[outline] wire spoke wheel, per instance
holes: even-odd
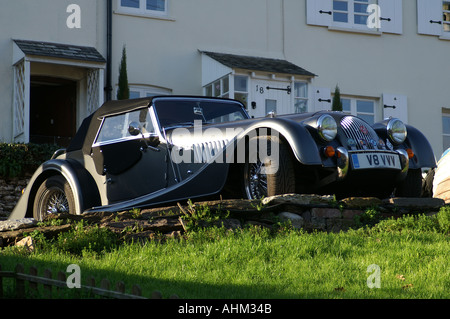
[[[45,198],[43,201],[43,208],[47,214],[64,213],[69,213],[69,204],[66,196],[64,192],[57,188],[47,190],[47,194],[45,194]]]
[[[257,156],[249,157],[257,160],[247,160],[243,167],[242,181],[244,196],[248,199],[259,199],[270,196],[281,194],[295,193],[295,174],[292,157],[289,147],[277,137],[271,136],[260,136],[255,138],[257,147],[268,147],[267,152],[262,152]],[[261,138],[265,140],[263,143],[260,143]],[[279,153],[274,152],[274,149],[279,150]],[[278,156],[273,155],[278,153]]]
[[[47,216],[51,214],[74,214],[74,200],[72,191],[66,180],[61,176],[53,176],[44,181],[38,190],[35,199],[33,213],[33,217],[37,220],[43,220]]]
[[[267,175],[261,172],[264,164],[259,161],[256,163],[246,163],[244,170],[244,185],[247,198],[252,199],[258,199],[267,196],[268,192],[267,187]]]

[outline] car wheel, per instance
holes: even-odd
[[[67,181],[61,176],[52,176],[44,181],[39,188],[36,194],[33,210],[33,218],[40,221],[50,214],[63,213],[74,214],[75,210],[75,205],[73,193]]]
[[[395,193],[395,197],[421,197],[422,193],[422,174],[421,169],[410,169],[407,174],[407,176],[403,182],[396,188]]]
[[[261,139],[265,139],[263,145],[267,145],[268,149],[260,159],[259,155],[256,161],[251,161],[247,160],[243,169],[243,180],[244,196],[248,199],[259,199],[264,197],[295,192],[295,175],[293,159],[289,147],[277,137],[272,137],[263,136],[261,137],[254,137],[259,149]],[[278,157],[271,153],[272,149],[271,147],[272,143],[277,143],[278,149]],[[250,140],[250,146],[252,141]]]

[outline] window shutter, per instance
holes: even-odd
[[[436,35],[438,36],[442,35],[443,30],[442,25],[442,17],[443,13],[441,0],[417,0],[418,20],[418,34]]]
[[[385,119],[390,117],[399,119],[406,123],[408,122],[408,114],[407,101],[407,97],[403,95],[389,94],[383,94],[383,115]]]
[[[377,0],[380,7],[380,11],[381,27],[380,31],[387,33],[402,34],[403,32],[403,0]]]
[[[315,87],[317,88],[313,88],[313,105],[314,111],[331,110],[332,107],[331,90],[330,88],[319,88]]]
[[[326,26],[330,26],[332,22],[332,0],[307,0],[307,24],[314,25]]]

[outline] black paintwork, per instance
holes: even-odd
[[[395,183],[404,176],[393,170],[369,170],[362,172],[349,171],[343,180],[338,178],[337,157],[326,158],[322,151],[325,146],[349,148],[348,139],[339,123],[348,115],[338,112],[319,112],[250,119],[241,103],[237,101],[202,97],[168,96],[121,101],[111,101],[106,103],[84,121],[72,142],[64,154],[43,164],[32,177],[10,219],[16,219],[32,215],[33,203],[37,188],[49,176],[60,174],[68,181],[74,193],[77,214],[92,211],[117,211],[221,193],[227,183],[237,180],[230,178],[234,163],[227,163],[225,159],[248,134],[264,129],[277,134],[288,144],[297,163],[296,170],[302,178],[302,192],[333,192],[337,189],[345,192],[347,186],[358,186],[395,187]],[[157,127],[154,133],[144,139],[139,136],[103,145],[94,144],[104,118],[148,107],[153,107]],[[174,126],[185,119],[191,121],[200,117],[187,114],[166,112],[170,106],[194,101],[217,106],[218,114],[228,106],[240,109],[242,120],[214,124],[202,123],[201,139],[196,139],[195,127],[187,125]],[[410,168],[436,167],[435,159],[430,145],[422,133],[408,125],[408,137],[402,145],[395,145],[395,149],[413,148],[415,155],[409,162]],[[205,163],[174,163],[171,156],[175,152],[191,152],[190,157],[195,153],[185,146],[201,147],[210,142],[216,142],[213,132],[221,132],[222,149],[213,153],[211,158],[224,159]],[[317,119],[324,114],[330,114],[338,123],[338,134],[332,142],[326,142],[319,137],[317,130]],[[373,125],[373,129],[380,139],[388,140],[386,128],[388,120]],[[190,137],[183,147],[178,141],[183,140],[183,133]],[[159,102],[168,106],[157,111]],[[352,195],[353,187],[348,187],[347,195]],[[231,186],[239,190],[239,184]]]

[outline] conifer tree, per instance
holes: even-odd
[[[336,86],[334,95],[332,103],[332,110],[335,111],[342,111],[343,109],[343,107],[340,95],[340,90],[338,86]]]
[[[120,100],[129,99],[130,92],[129,91],[127,72],[127,62],[126,47],[124,46],[123,48],[121,62],[119,68],[119,73],[117,99]]]

